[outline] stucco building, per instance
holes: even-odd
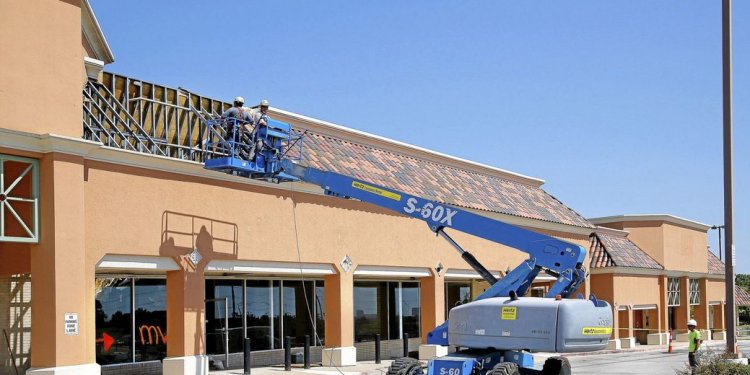
[[[0,170],[3,191],[0,195],[0,305],[8,350],[0,350],[4,373],[31,368],[30,373],[100,374],[121,372],[183,374],[206,370],[210,358],[222,359],[230,351],[229,366],[240,365],[243,337],[252,338],[255,365],[281,363],[283,337],[290,336],[296,349],[310,335],[316,360],[326,357],[341,366],[373,357],[375,335],[382,337],[384,356],[399,356],[402,337],[409,336],[411,350],[416,350],[428,331],[445,319],[448,309],[479,294],[484,286],[453,249],[417,221],[359,202],[324,196],[320,188],[304,184],[273,184],[204,170],[201,163],[206,153],[200,116],[219,113],[229,104],[180,89],[101,71],[114,57],[87,1],[42,0],[34,2],[2,1],[0,5]],[[642,332],[664,333],[693,314],[702,326],[722,331],[721,264],[706,252],[706,226],[670,216],[587,219],[542,189],[543,180],[472,162],[272,107],[271,116],[305,133],[304,162],[317,168],[339,172],[452,205],[591,248],[590,278],[579,291],[583,296],[593,292],[617,308],[613,340],[640,336]],[[527,258],[522,252],[460,233],[450,233],[498,276]],[[539,277],[531,293],[539,296],[550,285],[550,278]],[[46,19],[45,28],[22,20]]]

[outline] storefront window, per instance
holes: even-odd
[[[354,282],[354,299],[355,341],[373,341],[376,334],[380,334],[382,339],[387,340],[399,339],[403,337],[401,333],[407,333],[411,337],[419,337],[420,309],[419,282]]]
[[[313,303],[314,299],[313,292],[314,282],[310,281],[284,281],[283,286],[283,306],[284,320],[283,322],[284,332],[283,336],[290,336],[292,341],[292,346],[304,346],[304,336],[308,334],[311,338],[311,343],[314,336],[313,319],[312,321],[314,307]]]
[[[132,306],[131,302],[132,290],[132,278],[97,278],[96,283],[95,315],[96,319],[96,361],[101,365],[129,362],[133,361],[132,350]]]
[[[166,314],[166,281],[162,279],[135,279],[135,324],[136,328],[135,357],[136,361],[162,360],[166,354],[166,339],[167,335]]]
[[[457,282],[452,281],[450,282],[446,282],[445,287],[446,319],[448,318],[450,309],[465,303],[468,303],[471,299],[471,286],[470,282]]]
[[[251,339],[251,346],[252,350],[267,350],[276,348],[280,348],[278,340],[278,335],[274,334],[280,329],[279,290],[279,281],[255,280],[249,280],[246,282],[247,320],[247,337]]]
[[[243,280],[206,280],[206,347],[208,354],[218,354],[225,353],[225,348],[227,344],[227,333],[228,335],[228,348],[230,353],[243,351],[243,321],[244,311]]]
[[[325,293],[324,287],[322,282],[316,282],[315,293],[315,308],[316,324],[317,342],[314,344],[318,346],[323,346],[325,342]]]

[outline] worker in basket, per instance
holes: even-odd
[[[253,147],[252,146],[251,159],[255,159],[255,156],[261,152],[266,145],[264,141],[268,123],[268,116],[267,112],[269,107],[269,101],[265,99],[262,99],[257,109],[252,109],[250,115],[250,123],[253,129],[251,138]]]
[[[244,104],[244,98],[238,95],[233,102],[234,105],[221,114],[222,119],[228,119],[225,122],[226,140],[234,143],[238,155],[242,158],[248,160],[253,159],[253,143],[251,139],[253,118],[252,110],[243,106]]]

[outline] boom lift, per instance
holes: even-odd
[[[215,119],[206,121],[208,138],[206,168],[274,182],[302,181],[322,187],[326,195],[362,201],[424,221],[430,230],[443,238],[460,253],[461,257],[488,282],[491,286],[474,301],[451,309],[447,321],[430,332],[426,339],[428,344],[449,345],[458,349],[454,354],[428,361],[427,375],[499,375],[521,373],[534,373],[532,352],[550,352],[559,353],[604,350],[612,331],[612,311],[608,303],[592,296],[587,300],[581,298],[569,299],[585,279],[583,264],[586,252],[583,247],[448,205],[412,195],[345,175],[304,166],[298,162],[303,156],[299,135],[294,134],[289,124],[268,119],[268,126],[255,129],[250,137],[255,143],[260,138],[264,145],[251,160],[241,160],[236,148],[249,146],[229,139],[239,139],[225,133],[225,129],[241,130],[240,126],[228,126],[236,119]],[[461,248],[446,232],[446,228],[463,232],[528,253],[529,258],[499,280],[470,253]],[[523,297],[540,271],[557,277],[545,298]],[[393,362],[389,375],[423,375],[423,369],[416,360],[402,359]],[[545,362],[542,374],[565,374],[571,372],[565,357],[552,357]],[[297,147],[295,160],[286,156],[293,147]]]

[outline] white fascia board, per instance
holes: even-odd
[[[634,214],[630,215],[619,215],[595,218],[588,218],[587,220],[594,224],[602,224],[620,222],[633,222],[656,221],[661,221],[679,225],[706,232],[712,227],[706,224],[691,220],[668,214]]]
[[[723,304],[723,301],[710,301],[708,302],[709,306],[715,306]]]
[[[182,269],[172,258],[165,257],[126,255],[105,255],[96,265],[96,271],[129,271],[133,270],[142,271],[173,271]]]
[[[545,282],[556,281],[557,279],[556,277],[549,275],[545,273],[539,273],[533,281],[533,283],[541,282]]]
[[[450,269],[450,268],[445,271],[444,278],[451,280],[471,280],[473,279],[480,280],[483,278],[477,272],[473,270],[457,269]],[[494,274],[497,278],[500,272],[495,272]]]
[[[81,27],[84,36],[94,50],[97,56],[92,56],[97,59],[102,61],[107,64],[114,62],[114,56],[97,19],[90,5],[88,0],[83,0],[81,3]]]
[[[656,304],[642,304],[640,305],[633,305],[632,308],[634,310],[655,310],[658,308]]]
[[[432,275],[428,267],[406,267],[384,266],[367,266],[359,265],[354,272],[354,276],[365,277],[377,277],[381,278],[386,277],[400,278],[419,277],[428,277]]]
[[[319,263],[299,263],[281,262],[259,261],[223,260],[211,260],[204,270],[208,272],[237,273],[248,274],[266,274],[292,276],[296,275],[311,276],[315,276],[334,275],[335,271],[332,265]]]

